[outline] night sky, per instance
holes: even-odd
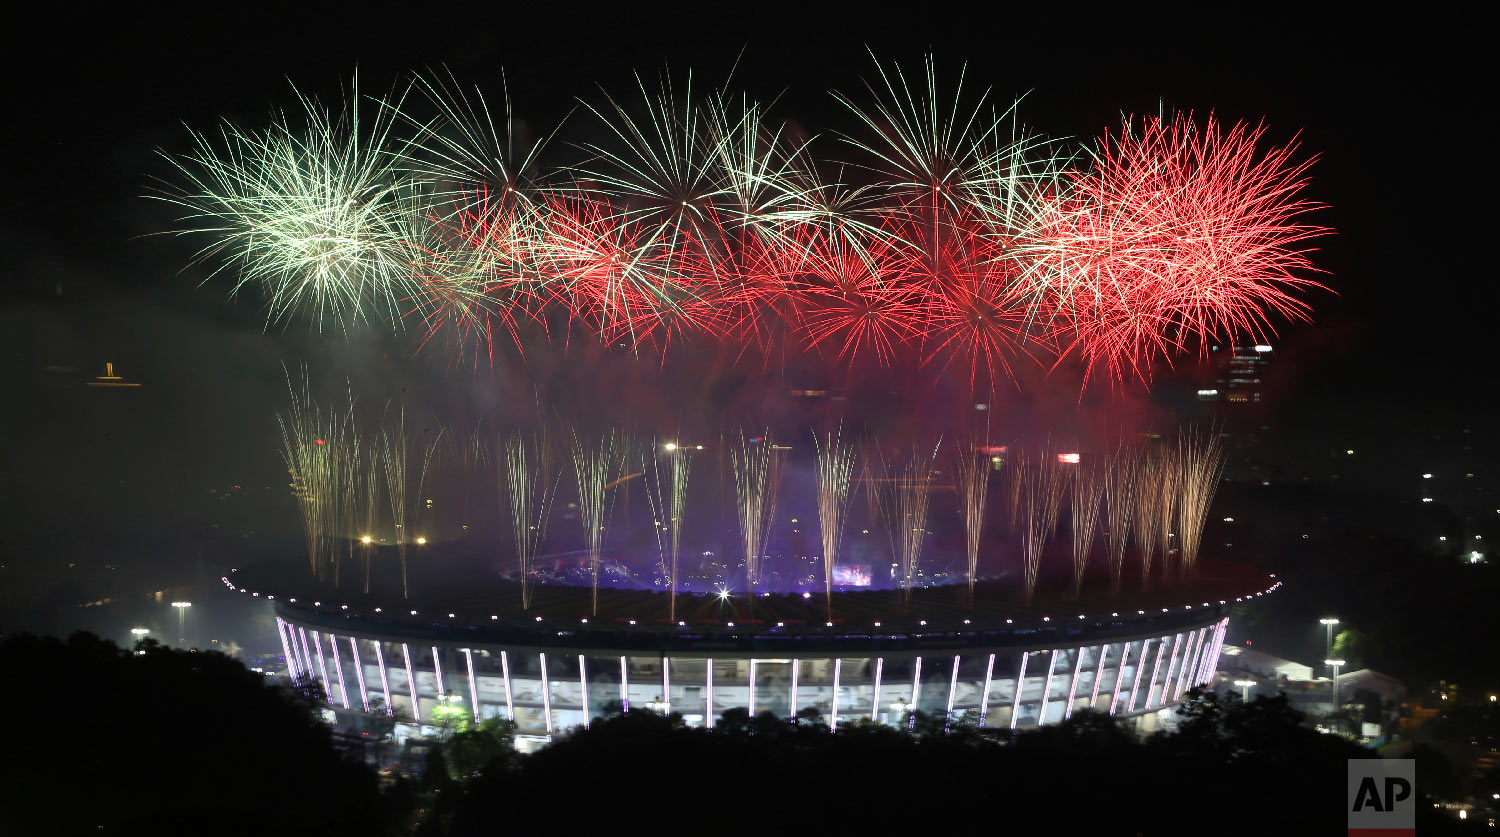
[[[929,46],[949,70],[968,60],[969,82],[1005,98],[1029,92],[1021,113],[1033,126],[1053,136],[1090,137],[1130,113],[1156,113],[1159,104],[1233,120],[1266,121],[1270,137],[1320,154],[1309,196],[1333,207],[1316,217],[1337,230],[1316,258],[1333,293],[1311,294],[1317,323],[1282,328],[1271,392],[1274,455],[1292,472],[1328,476],[1330,451],[1360,450],[1358,466],[1340,465],[1350,489],[1400,494],[1423,469],[1485,472],[1492,456],[1491,277],[1480,226],[1493,216],[1489,124],[1493,96],[1477,21],[1460,19],[1375,19],[1372,10],[1318,19],[1293,6],[1246,7],[1210,20],[1201,13],[1100,17],[1076,11],[915,7],[894,18],[871,4],[839,15],[801,8],[704,5],[657,12],[626,3],[598,13],[568,3],[553,16],[409,5],[398,13],[286,14],[248,6],[236,12],[113,19],[71,14],[8,30],[5,188],[0,189],[0,245],[6,255],[0,323],[7,397],[0,413],[7,454],[0,475],[0,551],[8,597],[57,586],[67,564],[118,561],[182,584],[203,554],[202,522],[218,511],[202,498],[210,487],[284,485],[272,414],[285,402],[284,366],[306,362],[327,380],[349,379],[375,402],[406,391],[439,403],[461,390],[483,404],[493,386],[471,371],[450,371],[442,357],[406,358],[404,342],[311,335],[303,322],[267,331],[254,293],[229,301],[224,277],[200,286],[205,269],[188,266],[199,242],[154,234],[172,227],[172,209],[141,198],[168,169],[153,150],[187,151],[185,123],[204,130],[226,115],[247,126],[261,126],[273,106],[292,106],[290,82],[332,100],[357,66],[366,92],[386,90],[405,72],[440,65],[498,97],[502,69],[520,117],[545,130],[602,84],[629,95],[631,71],[694,70],[708,87],[733,71],[737,85],[766,98],[784,91],[776,110],[815,132],[848,126],[827,90],[855,91],[873,68],[866,46],[883,58],[915,63]],[[295,508],[282,492],[255,506],[269,532],[295,525]],[[143,387],[127,391],[85,390],[107,360]],[[1160,406],[1194,379],[1191,361],[1151,396]],[[587,120],[573,116],[567,138],[588,139]]]

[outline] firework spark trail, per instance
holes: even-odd
[[[1021,451],[1018,450],[1009,474],[1007,497],[1009,504],[1008,509],[1009,513],[1008,518],[1010,528],[1015,531],[1022,497],[1022,486],[1025,476],[1023,465],[1025,461]]]
[[[1106,490],[1106,480],[1101,478],[1098,467],[1093,463],[1092,458],[1087,458],[1073,466],[1071,485],[1071,517],[1073,560],[1073,591],[1075,598],[1079,596],[1088,560],[1092,551],[1100,515],[1101,502]]]
[[[1172,570],[1170,563],[1174,551],[1174,542],[1176,534],[1173,530],[1177,508],[1177,492],[1180,475],[1176,448],[1164,446],[1160,450],[1159,485],[1151,487],[1161,498],[1156,510],[1160,517],[1155,528],[1158,539],[1158,547],[1163,560],[1162,574],[1165,578]]]
[[[864,444],[865,450],[861,460],[868,516],[872,526],[879,525],[886,535],[890,558],[898,566],[902,552],[900,539],[899,506],[899,487],[903,478],[897,466],[888,461],[878,439],[870,438]]]
[[[383,468],[390,510],[395,532],[402,578],[403,597],[409,597],[408,558],[407,540],[409,523],[413,516],[412,498],[420,498],[432,460],[445,433],[441,430],[425,450],[418,444],[415,453],[420,456],[420,461],[412,463],[413,441],[408,432],[403,405],[397,410],[394,422],[390,421],[390,411],[387,407],[387,418],[380,430],[380,457]],[[410,481],[414,472],[416,479],[414,487]]]
[[[652,530],[658,553],[658,569],[661,575],[671,583],[669,546],[671,529],[667,507],[670,502],[671,475],[667,475],[665,491],[662,476],[662,458],[674,458],[677,454],[675,446],[670,450],[665,450],[663,445],[654,437],[637,446],[636,454],[651,516]]]
[[[1139,453],[1136,448],[1122,441],[1111,455],[1104,474],[1104,504],[1108,511],[1109,539],[1108,547],[1111,590],[1114,594],[1119,592],[1125,553],[1133,534],[1134,519],[1136,504],[1135,496],[1139,478]]]
[[[1015,107],[990,106],[989,93],[940,80],[931,56],[918,74],[878,62],[867,102],[839,95],[865,134],[844,139],[864,160],[860,187],[821,171],[808,142],[769,118],[762,102],[720,90],[704,95],[663,75],[654,89],[638,78],[639,98],[584,105],[605,127],[585,166],[538,178],[541,140],[516,144],[508,93],[499,120],[486,102],[449,79],[417,78],[409,88],[436,105],[434,120],[412,118],[402,91],[378,102],[374,120],[362,119],[358,87],[339,113],[298,94],[305,120],[278,115],[261,133],[224,126],[220,141],[193,134],[194,151],[169,159],[183,182],[157,195],[189,210],[181,231],[210,237],[199,255],[239,274],[233,289],[259,285],[268,301],[268,326],[306,311],[319,328],[416,321],[419,347],[440,338],[462,355],[495,361],[497,344],[547,340],[551,313],[629,350],[701,339],[725,343],[734,360],[810,346],[845,364],[861,360],[962,369],[976,392],[993,386],[1022,357],[1043,363],[1080,358],[1088,376],[1150,380],[1150,364],[1218,339],[1271,333],[1273,318],[1306,319],[1312,239],[1329,231],[1303,219],[1316,206],[1300,197],[1311,161],[1298,162],[1295,142],[1265,150],[1266,128],[1183,115],[1133,121],[1101,138],[1085,160],[1022,126]]]
[[[687,489],[691,472],[692,458],[680,447],[673,459],[669,507],[670,513],[670,556],[671,562],[669,572],[669,619],[675,621],[675,593],[678,581],[681,538],[685,523]]]
[[[1184,349],[1191,338],[1201,345],[1242,332],[1259,339],[1271,330],[1270,315],[1306,320],[1308,307],[1293,293],[1320,286],[1299,274],[1313,271],[1306,243],[1328,231],[1300,219],[1318,206],[1297,198],[1312,162],[1294,163],[1295,143],[1258,153],[1266,129],[1241,123],[1227,128],[1210,116],[1199,126],[1189,113],[1169,118],[1147,118],[1102,138],[1090,169],[1071,173],[1070,193],[1058,214],[1060,264],[1054,274],[1059,311],[1080,315],[1064,352],[1076,349],[1090,370],[1101,367],[1112,377],[1148,375],[1150,359]]]
[[[514,433],[504,441],[504,456],[496,458],[497,470],[501,471],[500,486],[506,497],[502,513],[508,513],[521,579],[522,609],[530,608],[533,561],[546,535],[552,501],[559,481],[554,462],[552,447],[544,432],[528,436]]]
[[[581,439],[576,429],[571,429],[571,452],[579,495],[580,520],[583,527],[592,583],[592,611],[597,616],[598,598],[598,576],[604,536],[613,496],[613,489],[620,479],[628,448],[628,441],[622,432],[612,429],[604,432],[596,438]]]
[[[360,429],[352,385],[347,386],[345,407],[337,414],[333,447],[331,451],[337,495],[340,501],[337,508],[339,519],[334,532],[344,539],[349,561],[353,563],[356,538],[355,532],[360,522],[357,514],[358,498],[361,492],[360,477],[361,444]],[[335,587],[340,583],[341,561],[336,560],[334,574]]]
[[[323,506],[325,496],[326,450],[315,443],[322,439],[320,410],[310,397],[305,371],[300,395],[293,386],[288,372],[288,388],[291,396],[289,411],[276,417],[282,436],[283,456],[302,520],[310,568],[317,578],[324,578],[325,572],[320,559],[325,539]]]
[[[238,273],[232,292],[257,284],[267,301],[267,325],[283,322],[304,311],[319,331],[331,326],[347,332],[360,324],[401,323],[402,303],[414,290],[409,271],[413,258],[410,230],[420,186],[403,168],[405,143],[394,134],[389,109],[377,106],[374,119],[365,118],[357,78],[343,108],[337,112],[294,89],[303,117],[300,123],[279,112],[263,132],[244,132],[225,120],[217,138],[192,132],[194,151],[181,159],[162,153],[183,177],[182,184],[168,186],[155,196],[187,210],[180,234],[210,234],[211,242],[198,252],[198,260],[221,259],[215,273],[234,266]]]
[[[825,602],[827,619],[832,621],[832,601],[833,569],[836,562],[848,509],[855,453],[853,445],[845,441],[840,427],[836,432],[828,434],[826,442],[814,434],[816,454],[817,497],[825,581]]]
[[[1184,577],[1191,576],[1194,571],[1205,523],[1222,475],[1226,456],[1221,435],[1213,430],[1204,432],[1194,428],[1183,430],[1179,435],[1177,463],[1181,472],[1177,484],[1179,494],[1177,511],[1181,570]]]
[[[899,559],[903,576],[902,601],[908,606],[919,569],[926,535],[933,475],[941,443],[940,437],[928,454],[915,443],[909,458],[903,467],[899,483],[895,487],[895,525],[898,529]]]
[[[1134,496],[1134,535],[1140,560],[1142,589],[1150,586],[1150,573],[1156,556],[1164,543],[1170,543],[1167,526],[1171,518],[1169,513],[1163,513],[1163,506],[1171,506],[1171,500],[1162,490],[1170,481],[1166,472],[1168,465],[1161,450],[1147,448],[1140,452]]]
[[[955,445],[954,470],[965,527],[965,538],[968,567],[968,582],[971,608],[974,601],[974,588],[977,577],[978,562],[991,466],[980,446],[972,441]]]
[[[738,445],[730,452],[735,479],[738,515],[744,549],[747,583],[752,590],[760,579],[760,569],[776,510],[780,486],[780,461],[772,445],[769,431],[765,432],[755,441],[741,428]]]
[[[371,585],[373,546],[378,518],[380,491],[381,449],[379,445],[371,442],[360,453],[360,478],[362,510],[362,531],[364,574],[363,592],[369,593]],[[371,542],[363,542],[365,538],[369,538]]]
[[[1039,574],[1040,562],[1045,544],[1054,532],[1065,487],[1064,475],[1054,456],[1044,449],[1034,465],[1027,464],[1024,454],[1018,461],[1018,470],[1025,472],[1021,482],[1024,529],[1023,533],[1024,589],[1025,601],[1029,604],[1033,598]]]

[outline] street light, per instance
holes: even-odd
[[[1257,681],[1253,680],[1234,680],[1234,685],[1240,686],[1242,690],[1242,702],[1248,702],[1248,692],[1250,688],[1257,685]]]
[[[1325,652],[1327,656],[1331,656],[1331,650],[1333,626],[1339,624],[1340,620],[1332,617],[1319,619],[1320,624],[1324,625],[1326,629],[1327,639]]]
[[[1334,670],[1333,685],[1333,707],[1336,712],[1338,708],[1338,698],[1339,670],[1346,662],[1341,659],[1325,659],[1325,664],[1332,666]]]
[[[186,609],[192,606],[192,602],[182,601],[173,601],[170,606],[178,609],[179,617],[179,645],[185,645],[185,617]]]

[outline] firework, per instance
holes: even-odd
[[[1222,474],[1225,462],[1225,452],[1220,434],[1212,431],[1202,432],[1194,428],[1180,432],[1176,461],[1179,467],[1177,514],[1181,572],[1185,578],[1193,573],[1201,541],[1204,526]]]
[[[1305,320],[1308,308],[1294,293],[1318,285],[1300,274],[1313,271],[1305,244],[1328,230],[1301,221],[1316,205],[1297,198],[1311,162],[1294,163],[1295,144],[1259,152],[1266,130],[1241,123],[1227,128],[1211,116],[1198,125],[1189,113],[1169,119],[1148,118],[1102,138],[1090,169],[1072,174],[1070,193],[1058,211],[1060,264],[1053,273],[1059,308],[1077,318],[1071,325],[1072,346],[1092,369],[1101,367],[1114,377],[1147,375],[1151,358],[1169,355],[1189,345],[1246,333],[1258,339],[1271,330],[1270,315]]]
[[[914,445],[910,457],[904,465],[899,482],[895,486],[895,514],[893,524],[898,529],[899,559],[903,576],[902,596],[908,604],[920,567],[920,562],[925,539],[934,470],[941,442],[938,438],[929,454],[922,446]]]
[[[284,459],[302,520],[310,569],[319,579],[325,575],[320,558],[326,535],[326,517],[325,502],[327,479],[327,451],[317,442],[326,442],[319,434],[323,430],[320,411],[307,392],[306,378],[300,396],[292,387],[289,375],[288,386],[292,398],[289,412],[277,417],[282,437]]]
[[[1111,455],[1104,471],[1104,505],[1108,512],[1108,550],[1111,590],[1117,593],[1119,589],[1125,553],[1132,536],[1136,504],[1134,497],[1139,477],[1139,457],[1137,449],[1122,442]]]
[[[544,434],[526,436],[515,434],[505,440],[503,463],[498,457],[495,464],[502,473],[500,484],[506,499],[502,513],[508,511],[521,579],[522,608],[529,608],[531,601],[532,561],[545,537],[552,501],[558,481],[555,471],[551,446]]]
[[[404,142],[395,135],[387,107],[363,108],[357,77],[344,106],[336,110],[294,90],[302,112],[300,122],[278,112],[264,131],[242,131],[226,120],[216,137],[193,132],[194,151],[182,158],[165,155],[183,179],[155,195],[186,210],[179,233],[210,236],[198,258],[220,260],[217,272],[233,267],[237,275],[232,293],[251,285],[260,287],[267,304],[267,324],[284,323],[294,315],[305,315],[319,331],[336,328],[345,332],[363,324],[379,322],[399,326],[406,312],[402,302],[412,294],[410,224],[419,214],[421,185],[403,168]]]
[[[581,438],[575,428],[571,433],[571,452],[579,495],[579,516],[583,527],[593,589],[592,607],[596,614],[598,603],[598,574],[604,536],[613,498],[613,489],[618,483],[628,447],[624,435],[616,430],[608,430],[597,437]]]
[[[1075,598],[1079,595],[1088,559],[1092,550],[1100,514],[1101,501],[1106,491],[1107,479],[1101,479],[1099,470],[1089,457],[1072,466],[1071,495],[1071,517],[1073,560],[1073,590]]]
[[[817,494],[825,585],[825,600],[828,620],[832,620],[832,600],[833,568],[836,562],[849,501],[855,449],[843,439],[841,426],[837,432],[829,434],[825,442],[815,434]]]
[[[340,537],[347,538],[349,531],[359,523],[355,511],[359,489],[360,442],[353,394],[349,392],[344,406],[323,408],[311,396],[307,374],[304,369],[300,392],[287,375],[291,404],[288,412],[277,416],[282,436],[283,459],[288,469],[303,524],[310,565],[317,578],[329,578],[338,585],[342,566]],[[352,539],[348,539],[347,549],[352,560],[353,550]]]
[[[370,106],[356,89],[340,110],[299,94],[300,119],[278,114],[262,132],[224,126],[215,138],[193,133],[194,151],[172,161],[181,182],[158,195],[188,210],[180,232],[208,236],[200,255],[237,276],[232,288],[261,287],[274,323],[305,314],[320,328],[416,324],[418,348],[442,341],[460,358],[495,360],[498,343],[520,351],[561,321],[631,350],[698,340],[723,344],[725,359],[813,348],[841,364],[924,365],[966,376],[971,391],[991,390],[1022,361],[1054,364],[1076,356],[1090,376],[1149,380],[1151,362],[1246,333],[1258,339],[1273,330],[1273,319],[1307,317],[1311,239],[1328,232],[1303,217],[1316,206],[1299,197],[1311,161],[1297,161],[1295,143],[1268,148],[1266,128],[1181,115],[1128,121],[1082,155],[1023,126],[1016,103],[998,108],[959,71],[945,82],[930,55],[917,74],[880,62],[864,97],[838,96],[863,129],[843,139],[860,157],[857,178],[825,163],[753,97],[662,76],[655,85],[636,78],[639,95],[583,105],[602,127],[582,166],[543,175],[539,155],[554,134],[518,143],[508,89],[499,110],[449,78],[417,77],[409,88],[435,117],[417,118],[401,90]]]
[[[771,527],[774,520],[780,487],[780,459],[772,445],[769,431],[758,437],[751,437],[741,429],[739,444],[730,453],[734,473],[738,513],[745,557],[747,583],[752,588],[760,581],[759,573]]]
[[[966,554],[968,561],[968,581],[971,607],[973,602],[974,587],[978,573],[978,562],[991,467],[987,457],[977,444],[971,442],[955,445],[954,471],[965,527]]]
[[[1024,455],[1017,462],[1018,470],[1022,471],[1021,492],[1022,519],[1025,525],[1022,536],[1024,568],[1024,599],[1029,603],[1033,597],[1038,577],[1043,548],[1054,532],[1066,481],[1056,459],[1044,451],[1032,465]]]
[[[1175,503],[1171,494],[1175,473],[1169,452],[1159,448],[1141,450],[1137,474],[1136,490],[1134,494],[1134,534],[1140,560],[1142,588],[1149,587],[1151,570],[1158,553],[1167,559],[1172,538],[1170,529]]]
[[[406,425],[404,407],[399,407],[393,421],[387,408],[387,419],[380,431],[380,459],[383,469],[392,520],[394,527],[402,578],[403,596],[409,597],[407,540],[409,532],[408,523],[414,515],[413,498],[420,498],[433,457],[443,437],[441,430],[425,448],[411,438]],[[415,486],[411,481],[414,475]]]
[[[371,586],[372,558],[374,535],[378,521],[378,512],[380,495],[381,447],[374,444],[368,444],[363,451],[360,460],[359,484],[363,490],[360,495],[363,528],[360,540],[363,546],[364,580],[363,588],[365,593],[369,593]]]
[[[679,448],[672,460],[671,490],[669,507],[670,545],[669,590],[669,618],[675,620],[675,594],[679,573],[678,566],[681,543],[681,537],[685,521],[686,499],[688,482],[691,471],[691,459],[685,451]]]

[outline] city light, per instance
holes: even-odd
[[[366,535],[361,537],[361,543],[367,545],[372,543],[372,539],[370,535]]]
[[[678,447],[674,442],[668,442],[663,445],[664,449],[668,451],[675,451]]]
[[[427,539],[424,537],[417,537],[415,542],[419,545],[424,545],[427,543]]]

